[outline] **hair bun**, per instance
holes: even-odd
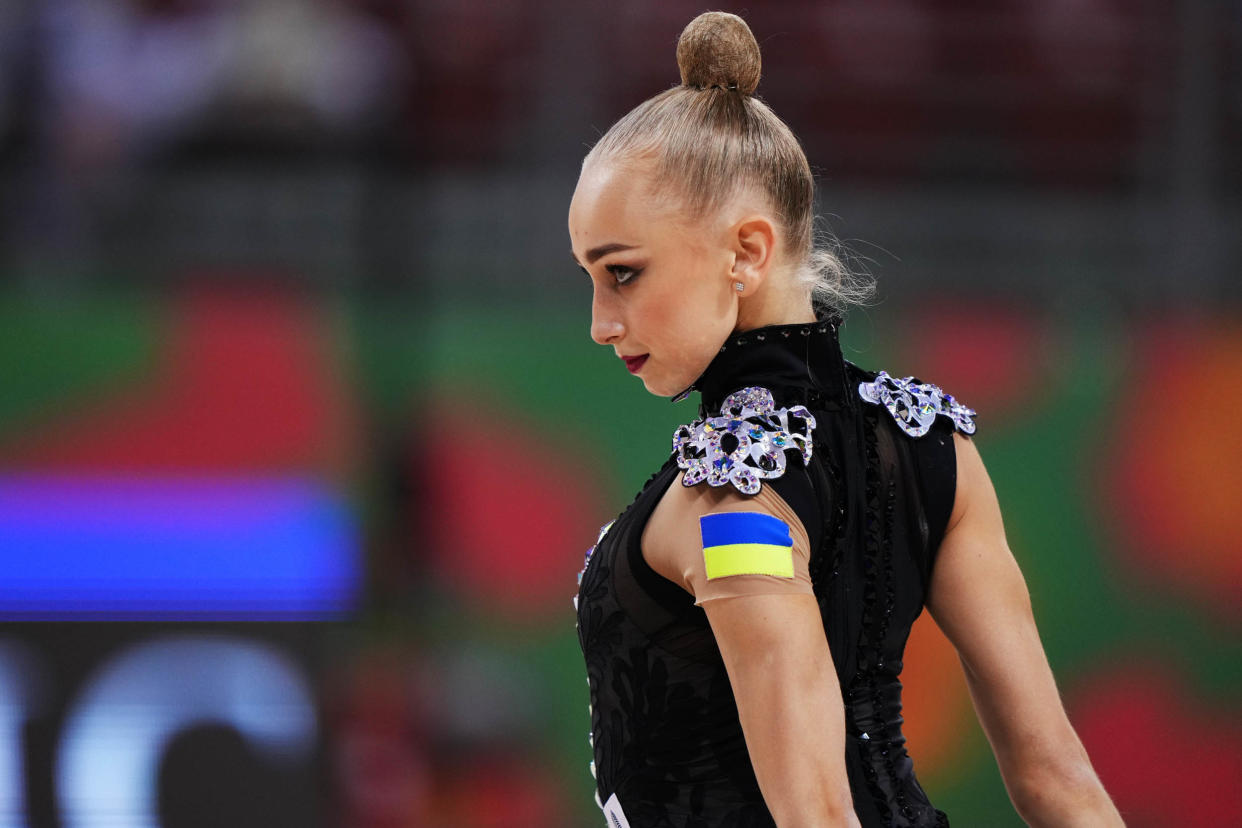
[[[736,89],[746,95],[754,94],[759,81],[761,64],[759,45],[749,27],[742,18],[730,13],[713,11],[703,13],[690,22],[681,33],[677,47],[677,58],[683,85],[702,88],[716,86]]]

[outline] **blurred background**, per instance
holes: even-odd
[[[673,48],[681,28],[704,7],[679,0],[494,2],[464,0],[4,0],[0,11],[0,828],[71,826],[598,826],[589,763],[587,689],[571,603],[584,551],[667,455],[670,434],[698,405],[652,398],[588,337],[590,286],[569,260],[565,215],[582,154],[617,117],[678,80]],[[1236,0],[771,0],[740,7],[764,48],[762,95],[799,135],[817,172],[825,223],[880,283],[879,303],[851,314],[842,335],[854,363],[935,382],[979,411],[978,444],[991,472],[1067,710],[1130,826],[1235,825],[1242,810],[1242,369],[1242,4]],[[974,715],[952,649],[925,616],[915,627],[905,671],[909,748],[931,798],[959,825],[1019,826]]]

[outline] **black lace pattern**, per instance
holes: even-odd
[[[601,534],[582,572],[577,600],[578,632],[586,663],[591,705],[590,723],[596,790],[601,803],[615,794],[633,828],[768,828],[774,824],[754,777],[727,674],[704,613],[689,593],[651,570],[642,557],[641,533],[660,498],[678,476],[725,457],[754,460],[753,447],[779,431],[804,434],[805,440],[779,447],[788,460],[780,475],[755,475],[754,484],[772,486],[797,512],[813,538],[810,574],[841,685],[847,726],[845,758],[857,814],[866,828],[948,826],[947,817],[933,807],[916,779],[902,732],[900,668],[910,627],[922,609],[926,586],[950,503],[954,421],[936,416],[918,438],[859,394],[859,386],[880,378],[841,359],[835,325],[819,324],[748,333],[746,342],[730,341],[695,387],[703,394],[700,425],[718,414],[725,419],[717,455],[691,443],[702,435],[678,433],[685,438],[622,513]],[[749,446],[724,441],[723,435],[756,427]],[[729,466],[716,476],[717,485],[739,485]],[[762,412],[739,403],[756,401],[755,387],[766,393]],[[752,422],[782,409],[787,417]]]

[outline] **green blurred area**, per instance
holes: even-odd
[[[1054,363],[1044,386],[1030,390],[1023,405],[998,417],[983,409],[977,442],[999,496],[1010,544],[1027,578],[1043,642],[1063,694],[1070,697],[1081,683],[1137,658],[1154,659],[1184,670],[1198,695],[1231,703],[1242,697],[1242,641],[1194,600],[1126,581],[1097,493],[1126,390],[1135,373],[1128,321],[1069,314],[1045,320]],[[619,366],[611,351],[590,341],[585,309],[440,307],[433,314],[399,302],[348,297],[322,300],[324,320],[333,320],[351,397],[367,427],[396,433],[419,420],[422,408],[434,399],[514,418],[570,451],[587,446],[595,463],[591,482],[605,497],[609,509],[591,519],[600,525],[615,515],[667,456],[673,429],[697,413],[697,396],[678,404],[651,395]],[[587,688],[569,600],[575,572],[566,570],[564,612],[524,624],[481,610],[424,571],[408,592],[394,591],[365,608],[343,647],[361,649],[381,640],[412,640],[426,652],[476,650],[520,666],[530,702],[522,729],[530,761],[557,776],[580,825],[598,819],[589,772]],[[161,359],[168,317],[157,300],[104,296],[52,306],[11,299],[0,308],[0,430],[10,441],[46,413],[120,391],[150,378]],[[959,825],[1019,826],[984,736],[972,717],[947,760],[935,765],[921,761],[917,745],[911,745],[917,769],[933,801]],[[912,339],[896,336],[909,323],[911,308],[859,313],[842,330],[847,359],[899,375],[920,360]],[[376,503],[386,490],[369,477],[408,458],[375,456],[392,448],[381,436],[366,433],[359,444],[359,500],[380,579],[385,578],[376,521],[390,520],[410,502]]]
[[[1094,492],[1117,420],[1126,413],[1118,407],[1133,367],[1127,348],[1130,332],[1122,321],[1075,312],[1054,320],[1049,344],[1059,357],[1046,385],[1029,391],[1029,404],[1006,420],[982,411],[984,425],[976,439],[998,492],[1011,546],[1027,578],[1043,642],[1063,693],[1071,693],[1082,680],[1136,657],[1163,657],[1171,665],[1188,664],[1200,688],[1235,698],[1242,694],[1242,642],[1182,597],[1140,595],[1118,579],[1117,562],[1096,507],[1100,500]],[[429,379],[453,383],[461,375],[479,378],[481,396],[501,398],[557,431],[571,431],[609,461],[600,475],[613,481],[618,509],[665,457],[674,426],[695,416],[697,397],[675,406],[645,393],[640,384],[616,369],[611,354],[588,340],[585,321],[567,319],[568,313],[485,316],[466,309],[442,314],[432,329],[438,374]],[[938,767],[919,762],[917,746],[912,746],[916,765],[936,803],[960,825],[1022,826],[1012,809],[983,732],[973,718],[953,760]],[[920,356],[894,344],[909,311],[874,312],[843,329],[843,348],[851,361],[900,374]],[[556,683],[582,674],[581,657],[573,637],[549,632],[547,694],[559,698],[567,694]],[[579,717],[554,715],[547,723],[580,760],[579,770],[590,760],[585,740],[587,693],[582,686],[566,700]],[[591,814],[589,781],[579,772],[583,814]]]
[[[143,295],[103,294],[76,301],[33,301],[15,293],[0,296],[0,389],[0,438],[38,421],[40,415],[57,413],[103,394],[114,393],[121,387],[140,383],[153,369],[158,358],[157,348],[162,338],[161,317],[155,301]]]

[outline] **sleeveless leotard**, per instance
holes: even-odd
[[[846,727],[845,758],[855,809],[863,826],[948,826],[945,815],[933,807],[916,779],[902,732],[900,671],[907,635],[923,607],[936,553],[952,510],[956,479],[953,430],[974,433],[973,412],[932,386],[859,368],[841,356],[836,316],[814,323],[770,326],[731,336],[692,388],[701,394],[700,418],[682,429],[674,451],[623,512],[607,526],[588,555],[576,599],[579,640],[585,656],[591,704],[590,727],[598,801],[634,828],[753,828],[773,825],[750,763],[727,673],[705,614],[689,592],[653,571],[639,548],[643,529],[664,492],[684,474],[697,485],[771,486],[798,515],[811,541],[809,572],[842,690]],[[815,421],[804,447],[774,417],[736,406],[737,400],[762,398],[767,391],[778,416],[805,407]],[[722,445],[698,438],[720,429],[751,433],[768,451],[768,461],[757,448],[743,464],[737,440]],[[770,459],[776,449],[784,452],[784,469],[774,473]],[[785,421],[794,433],[800,419],[790,414]]]

